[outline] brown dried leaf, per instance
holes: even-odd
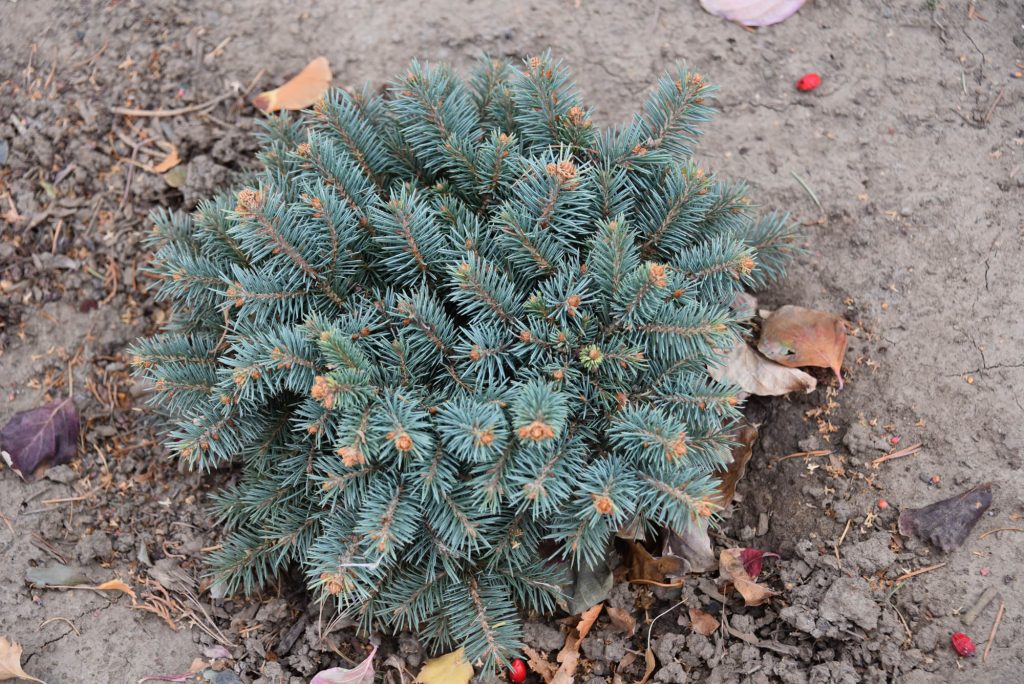
[[[746,606],[756,606],[765,603],[776,594],[762,585],[757,584],[746,571],[743,561],[743,548],[722,549],[719,558],[719,584],[730,582],[743,597]]]
[[[549,684],[573,684],[576,670],[578,665],[580,644],[589,632],[603,608],[603,603],[594,606],[582,614],[576,627],[567,635],[565,643],[556,658],[560,666]]]
[[[739,386],[744,392],[760,396],[774,396],[787,394],[794,391],[812,392],[816,387],[816,379],[799,369],[787,367],[769,360],[741,340],[718,360],[719,365],[709,367],[709,373],[714,380]]]
[[[136,594],[132,588],[124,582],[120,580],[110,580],[94,587],[96,590],[105,591],[112,591],[121,592],[130,596],[133,600],[136,599]]]
[[[22,648],[18,643],[10,641],[3,637],[0,637],[0,681],[4,680],[15,679],[34,681],[44,684],[43,680],[38,679],[25,673],[21,666],[20,661],[22,653]]]
[[[900,533],[906,536],[913,535],[930,543],[944,552],[949,552],[962,545],[980,518],[991,505],[993,483],[987,482],[954,496],[918,509],[908,509],[901,512],[898,523]]]
[[[256,108],[268,113],[283,110],[299,110],[309,107],[319,100],[328,89],[332,78],[328,60],[322,56],[314,59],[297,75],[279,87],[259,94],[253,98],[252,103]]]
[[[671,557],[678,557],[682,562],[686,572],[674,572],[668,573],[668,577],[678,577],[691,573],[702,573],[715,568],[716,561],[708,531],[708,523],[706,518],[701,518],[695,522],[691,524],[681,533],[668,529],[662,550],[662,558]]]
[[[523,652],[527,657],[527,662],[531,670],[536,673],[543,679],[546,684],[550,684],[558,670],[558,666],[550,662],[546,656],[529,647],[524,645],[522,648]]]
[[[585,612],[580,617],[580,621],[575,628],[581,640],[586,637],[593,625],[596,621],[603,607],[603,602],[594,606]]]
[[[845,320],[835,314],[791,305],[786,305],[764,318],[758,350],[768,358],[788,367],[803,367],[808,366],[832,368],[839,382],[839,388],[843,387],[841,369],[847,345],[847,333]]]
[[[722,509],[728,506],[732,501],[735,495],[737,485],[744,475],[748,463],[752,455],[753,445],[758,436],[758,429],[751,424],[743,423],[730,438],[737,444],[731,450],[732,461],[726,468],[715,475],[720,481],[718,488],[718,496],[711,500]]]
[[[708,613],[695,607],[689,608],[689,615],[693,631],[704,636],[709,636],[715,632],[719,627],[720,623],[715,617]]]
[[[663,583],[667,575],[682,575],[688,573],[688,568],[684,559],[674,556],[664,556],[655,559],[643,545],[636,542],[627,542],[630,548],[629,559],[629,578],[630,582],[649,583]]]
[[[159,144],[166,149],[170,149],[168,155],[158,164],[150,169],[153,173],[162,174],[177,166],[181,162],[177,147],[173,143],[161,141]]]
[[[646,666],[644,674],[641,680],[636,684],[646,684],[655,670],[656,664],[656,659],[652,649],[648,647],[645,653],[645,658]]]
[[[613,628],[624,633],[628,636],[632,636],[635,632],[636,628],[636,620],[631,613],[626,610],[609,606],[605,609]]]

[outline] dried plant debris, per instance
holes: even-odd
[[[378,648],[374,646],[372,651],[366,658],[353,668],[343,668],[337,667],[322,671],[316,674],[309,684],[374,684],[374,671],[373,660]]]
[[[9,467],[25,480],[31,482],[48,467],[67,463],[76,455],[80,425],[80,418],[72,399],[68,397],[50,402],[37,408],[15,414],[0,432],[0,453]]]
[[[817,382],[814,377],[799,369],[788,367],[770,360],[740,339],[731,349],[720,358],[718,365],[709,367],[709,374],[717,381],[738,385],[744,393],[762,396],[773,396],[784,395],[795,391],[812,392],[816,388]]]
[[[807,0],[701,0],[702,7],[709,13],[740,24],[744,26],[757,27],[767,26],[784,21],[800,9]]]
[[[753,452],[753,446],[758,436],[758,431],[756,427],[748,423],[744,423],[737,428],[730,438],[735,442],[731,452],[732,460],[725,469],[715,474],[720,481],[718,488],[719,496],[715,502],[719,507],[724,508],[730,504],[734,497],[738,483],[743,477]]]
[[[848,342],[845,320],[835,314],[791,305],[786,305],[773,312],[760,312],[764,320],[760,338],[757,346],[759,351],[771,360],[788,367],[823,367],[832,369],[839,383],[839,389],[843,388],[841,369]]]
[[[332,77],[328,60],[322,56],[314,59],[297,75],[277,88],[263,92],[253,98],[252,102],[255,107],[267,113],[283,110],[299,110],[307,108],[319,100],[328,90]]]
[[[906,536],[913,536],[928,542],[937,548],[947,553],[962,545],[980,518],[991,505],[993,483],[987,482],[979,485],[958,495],[921,508],[905,510],[901,512],[898,525],[900,533]]]

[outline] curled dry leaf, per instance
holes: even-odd
[[[603,607],[603,602],[589,609],[580,616],[580,620],[576,627],[567,635],[566,640],[556,659],[559,664],[559,668],[550,681],[550,684],[573,684],[579,659],[579,651],[581,643],[587,635],[598,617]]]
[[[709,636],[715,632],[719,627],[721,623],[712,615],[696,607],[689,607],[689,615],[693,631],[704,636]]]
[[[752,548],[742,548],[740,551],[740,559],[746,572],[752,579],[756,579],[760,574],[762,567],[763,558],[780,558],[777,553],[767,552]]]
[[[648,647],[645,653],[645,671],[640,681],[636,684],[646,684],[649,680],[655,669],[656,665],[656,659],[652,649]]]
[[[670,578],[683,576],[690,573],[700,573],[713,569],[716,561],[708,531],[708,522],[706,518],[702,518],[688,526],[682,534],[670,529],[665,536],[662,551],[662,558],[678,557],[682,562],[681,571],[673,571],[666,574]]]
[[[748,463],[752,455],[753,446],[758,436],[758,431],[756,427],[748,423],[742,423],[730,437],[735,444],[731,451],[732,460],[725,469],[714,475],[720,481],[718,487],[718,496],[713,499],[714,503],[721,508],[728,506],[733,500],[738,483],[744,475]]]
[[[550,662],[545,655],[529,647],[524,645],[522,650],[527,659],[528,664],[530,669],[541,677],[546,684],[550,684],[558,670],[558,666]]]
[[[473,677],[474,673],[473,667],[464,659],[464,648],[461,647],[455,651],[428,661],[420,671],[415,681],[420,684],[468,684]],[[326,684],[330,680],[324,680]]]
[[[45,684],[42,680],[33,677],[24,672],[20,663],[22,652],[22,647],[16,642],[9,641],[4,637],[0,637],[0,681],[4,680],[15,679],[33,681]]]
[[[0,432],[0,452],[9,467],[25,480],[31,482],[48,467],[68,463],[77,452],[80,419],[71,397],[50,402],[37,408],[15,414]]]
[[[746,393],[761,396],[774,396],[787,394],[794,391],[812,392],[816,387],[816,380],[808,374],[796,368],[787,367],[769,360],[748,345],[743,340],[739,340],[736,345],[719,359],[718,365],[709,367],[710,376],[717,381],[737,385]]]
[[[311,680],[310,684],[374,684],[374,671],[373,660],[378,647],[374,645],[372,650],[366,658],[353,668],[333,668],[319,672]]]
[[[627,610],[608,606],[606,612],[614,629],[624,633],[628,636],[632,636],[636,630],[636,619]]]
[[[124,582],[120,580],[110,580],[94,587],[96,590],[103,591],[108,591],[119,592],[129,595],[134,601],[136,598],[136,594],[132,588]]]
[[[800,9],[806,0],[701,0],[702,7],[709,13],[741,24],[745,26],[766,26],[781,22],[790,17]]]
[[[675,556],[663,556],[656,558],[651,555],[643,545],[636,542],[627,542],[629,546],[629,582],[634,583],[648,584],[652,583],[659,584],[664,583],[665,577],[671,575],[679,576],[688,573],[688,566],[683,559]]]
[[[181,162],[177,147],[172,143],[161,141],[159,144],[169,151],[166,157],[158,164],[150,169],[153,173],[162,174],[177,166]]]
[[[947,553],[962,545],[980,518],[988,509],[991,504],[993,483],[986,482],[955,496],[918,509],[908,509],[901,512],[898,523],[900,533],[906,536],[912,535],[930,543],[941,550]]]
[[[768,358],[788,367],[804,367],[808,366],[831,368],[837,377],[840,389],[844,388],[841,369],[847,345],[847,331],[845,321],[836,314],[787,305],[764,317],[758,350]]]
[[[253,98],[252,103],[255,107],[267,113],[283,110],[299,110],[309,107],[319,100],[329,88],[332,76],[327,58],[321,56],[314,59],[297,75],[279,87],[259,94]]]
[[[763,586],[758,584],[745,568],[742,557],[744,549],[740,548],[722,549],[719,558],[719,584],[731,583],[744,599],[745,605],[750,606],[761,605],[769,600],[775,593]]]

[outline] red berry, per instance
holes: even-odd
[[[951,639],[952,645],[960,657],[971,657],[975,655],[976,651],[976,646],[969,636],[960,632],[952,634]]]
[[[512,661],[509,671],[509,678],[513,684],[519,684],[525,681],[527,674],[527,669],[523,660],[517,658]]]
[[[821,84],[821,77],[817,73],[809,72],[801,77],[796,83],[796,88],[800,91],[804,92],[813,90]]]

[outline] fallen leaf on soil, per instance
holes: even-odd
[[[628,542],[630,551],[629,556],[629,581],[635,583],[652,583],[662,584],[668,575],[681,575],[687,572],[687,566],[684,560],[675,556],[662,556],[658,558],[654,558],[643,545],[636,542]]]
[[[85,576],[79,568],[71,567],[57,563],[46,566],[31,568],[26,571],[26,580],[29,584],[39,587],[62,586],[74,586],[88,583],[89,579]]]
[[[21,666],[20,661],[22,653],[22,648],[18,643],[10,641],[3,637],[0,637],[0,680],[16,679],[33,681],[43,683],[43,680],[38,679],[25,673]]]
[[[614,584],[612,573],[606,561],[602,560],[595,566],[584,566],[575,572],[575,576],[569,586],[564,587],[563,593],[566,597],[563,607],[570,614],[580,614],[606,599]]]
[[[522,649],[525,656],[526,654],[528,664],[531,670],[536,673],[543,679],[546,684],[550,684],[558,670],[558,666],[550,662],[547,657],[528,646],[523,645]]]
[[[992,482],[986,482],[955,496],[918,509],[908,509],[901,512],[898,523],[900,533],[906,536],[912,535],[928,542],[947,553],[962,545],[980,518],[992,503]]]
[[[788,367],[803,367],[807,366],[831,368],[837,377],[839,388],[843,388],[841,369],[847,345],[846,322],[836,314],[787,305],[764,317],[760,339],[757,346],[758,350],[768,358]]]
[[[218,659],[229,660],[233,660],[234,658],[231,653],[223,646],[218,644],[207,647],[203,650],[203,654],[208,658],[216,660]]]
[[[807,0],[701,0],[702,7],[709,13],[741,24],[745,26],[766,26],[781,22],[793,15]]]
[[[689,610],[689,615],[693,631],[704,636],[709,636],[715,632],[719,627],[721,623],[712,615],[696,607],[691,607]]]
[[[719,584],[731,582],[736,589],[743,597],[746,606],[756,606],[767,602],[775,593],[763,586],[758,584],[747,572],[742,561],[743,548],[722,549],[719,558]]]
[[[731,503],[735,495],[737,485],[744,475],[748,463],[752,455],[753,445],[758,436],[758,429],[749,423],[743,423],[730,438],[737,444],[731,449],[732,461],[724,470],[714,474],[721,481],[717,487],[719,494],[711,500],[720,508],[724,508]]]
[[[648,647],[645,653],[645,658],[646,666],[644,674],[641,680],[636,684],[646,684],[653,673],[656,666],[656,659],[652,649]]]
[[[320,99],[330,86],[332,76],[327,58],[322,56],[314,59],[297,75],[279,87],[259,94],[253,98],[252,103],[255,107],[267,113],[282,110],[300,110],[310,106]]]
[[[415,681],[421,684],[467,684],[473,678],[474,672],[472,665],[464,660],[464,648],[461,647],[455,651],[428,661],[420,671]]]
[[[605,609],[607,614],[613,627],[629,636],[634,635],[636,628],[636,619],[626,610],[609,606]]]
[[[758,549],[750,548],[742,548],[740,555],[740,559],[746,572],[752,579],[756,579],[759,575],[761,571],[763,558],[779,558],[778,554],[770,552],[765,552]]]
[[[332,668],[317,673],[309,684],[374,684],[374,673],[373,660],[378,647],[374,645],[372,650],[366,658],[353,668]],[[470,678],[473,670],[470,666]]]
[[[690,573],[701,573],[712,569],[716,566],[716,561],[708,531],[708,523],[706,518],[701,518],[689,526],[682,534],[670,529],[666,535],[662,551],[662,558],[679,558],[682,562],[683,572],[667,572],[668,577],[681,577]]]
[[[152,173],[163,174],[176,166],[181,162],[177,148],[173,143],[165,142],[162,141],[158,144],[170,150],[168,154],[159,164],[151,168]]]
[[[737,385],[746,393],[761,396],[774,396],[787,394],[794,391],[812,392],[816,387],[816,381],[814,377],[796,368],[787,367],[769,360],[740,339],[736,345],[719,359],[718,365],[709,367],[709,374],[717,381]]]
[[[559,667],[549,684],[573,684],[576,670],[578,665],[580,644],[587,635],[598,617],[603,607],[603,602],[589,609],[580,616],[580,621],[572,631],[568,634],[564,645],[556,657]]]
[[[120,580],[110,580],[94,587],[93,588],[100,591],[114,591],[123,593],[129,595],[133,600],[136,599],[136,594],[132,588],[124,582]]]
[[[69,462],[77,452],[80,419],[71,397],[50,402],[37,408],[15,414],[0,432],[0,452],[9,467],[26,481],[31,482],[45,468]]]

